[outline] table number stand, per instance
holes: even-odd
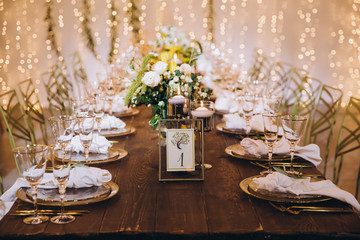
[[[204,145],[203,132],[196,130],[196,126],[202,126],[203,122],[201,119],[164,119],[159,121],[159,181],[204,181]]]

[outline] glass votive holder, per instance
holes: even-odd
[[[189,104],[189,100],[182,92],[180,86],[177,86],[175,90],[170,87],[168,87],[167,92],[168,99],[167,108],[167,117],[170,119],[179,119],[186,118],[188,115]]]
[[[213,130],[214,124],[214,112],[215,114],[214,102],[210,101],[200,100],[195,101],[191,102],[191,117],[194,119],[202,119],[203,121],[203,130],[204,132]],[[202,126],[197,126],[196,125],[195,130],[200,130]]]

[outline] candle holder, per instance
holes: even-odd
[[[189,113],[189,102],[190,104],[189,98],[184,95],[180,85],[178,85],[174,88],[170,86],[167,89],[168,102],[167,105],[167,117],[170,119],[183,119],[187,117]],[[186,95],[189,96],[189,94]]]
[[[214,104],[212,101],[205,101],[199,100],[197,101],[191,102],[191,117],[194,119],[202,119],[203,121],[203,132],[207,132],[211,131],[214,127],[214,115],[215,111]],[[195,130],[199,130],[201,126],[197,126],[196,125]]]

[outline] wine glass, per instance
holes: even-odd
[[[255,95],[249,92],[246,92],[242,97],[242,111],[243,111],[246,122],[246,132],[247,136],[249,134],[251,129],[250,122],[252,117],[255,104]]]
[[[263,103],[263,107],[264,113],[278,113],[280,109],[280,106],[282,98],[281,96],[271,95],[266,95],[262,97]]]
[[[101,121],[104,115],[105,98],[98,96],[96,96],[93,100],[92,102],[94,110],[95,117],[97,125],[97,129],[99,136],[101,132]]]
[[[113,100],[115,96],[120,90],[122,86],[123,85],[119,83],[115,83],[111,81],[106,81],[108,82],[102,83],[100,84],[106,95],[106,99],[108,103],[109,107],[109,111],[108,111],[111,116],[113,112]]]
[[[68,161],[60,160],[56,159],[56,155],[55,153],[56,149],[56,145],[51,145],[50,148],[50,156],[52,164],[53,174],[58,183],[60,197],[61,205],[61,211],[60,215],[55,216],[50,219],[51,222],[58,224],[64,224],[73,222],[75,219],[75,217],[71,215],[67,214],[64,213],[64,202],[66,190],[66,185],[69,179],[70,174],[71,170],[71,162],[72,148],[68,149],[68,151],[66,151],[66,156],[63,157],[69,160]]]
[[[88,162],[89,158],[89,150],[92,143],[93,137],[93,131],[95,119],[95,115],[77,115],[79,130],[79,134],[80,140],[84,149],[85,157],[85,161]]]
[[[294,171],[293,162],[295,148],[302,136],[306,125],[307,120],[307,116],[291,115],[286,115],[281,117],[281,121],[284,132],[284,135],[288,142],[289,142],[290,148],[291,165],[289,170],[288,173],[292,175],[297,175],[298,173]]]
[[[271,165],[273,150],[274,143],[276,142],[278,135],[278,131],[280,123],[280,115],[276,114],[267,113],[263,113],[262,115],[264,126],[264,133],[265,141],[268,147],[268,158],[269,162],[268,169],[265,171],[261,172],[261,174],[271,174],[272,172],[272,165]]]
[[[41,215],[38,214],[37,197],[37,186],[41,181],[45,172],[47,160],[46,161],[47,145],[28,145],[26,146],[17,147],[12,150],[13,154],[14,153],[17,164],[19,167],[23,177],[26,179],[31,187],[31,192],[34,203],[35,212],[33,216],[28,217],[23,220],[25,224],[39,224],[45,222],[49,219],[47,216]]]
[[[74,116],[68,115],[63,115],[59,116],[54,116],[49,118],[49,120],[52,132],[55,138],[56,142],[60,147],[63,160],[65,159],[66,148],[71,141],[74,134],[74,126],[76,122],[76,118]]]
[[[90,105],[89,100],[85,97],[79,97],[75,98],[70,98],[70,103],[72,107],[72,113],[75,115],[84,114],[88,114],[90,109]]]

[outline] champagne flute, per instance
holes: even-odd
[[[255,104],[255,95],[249,92],[246,92],[242,97],[242,111],[243,111],[246,122],[246,132],[247,136],[249,134],[251,129],[250,122],[252,118],[254,108]]]
[[[73,222],[75,219],[75,217],[71,215],[67,214],[64,213],[64,204],[66,189],[66,185],[69,179],[70,174],[71,170],[71,162],[72,148],[68,149],[68,151],[66,151],[66,157],[69,161],[57,160],[56,158],[55,149],[56,145],[51,145],[50,148],[50,156],[52,164],[53,174],[58,183],[60,197],[61,205],[61,211],[60,215],[55,216],[50,219],[50,221],[56,224],[64,224]]]
[[[99,136],[101,132],[101,122],[104,115],[105,98],[99,97],[101,96],[96,96],[93,100],[92,105],[93,103],[94,108],[94,112],[97,125],[97,129]]]
[[[307,120],[307,116],[291,115],[286,115],[281,117],[282,126],[284,131],[284,135],[287,140],[288,141],[290,146],[290,151],[291,163],[290,170],[287,172],[291,175],[296,175],[299,173],[294,170],[293,163],[295,148],[302,136],[306,125]]]
[[[272,172],[272,165],[271,165],[273,150],[274,143],[276,142],[278,135],[278,131],[280,123],[280,115],[277,114],[265,113],[263,114],[262,114],[264,126],[264,131],[265,141],[268,147],[268,158],[269,162],[268,169],[260,173],[263,174],[271,174]]]
[[[92,143],[93,137],[93,131],[95,119],[95,116],[93,115],[78,115],[77,118],[78,119],[79,133],[80,140],[84,149],[85,157],[85,161],[88,162],[89,160],[89,150]]]
[[[28,217],[23,220],[25,224],[39,224],[45,222],[49,219],[47,216],[41,215],[38,214],[37,197],[37,186],[41,181],[45,172],[47,160],[46,159],[47,145],[28,145],[26,146],[17,147],[12,150],[13,154],[14,153],[17,164],[19,167],[23,177],[26,179],[31,187],[31,194],[34,202],[34,206],[35,212],[33,216]]]
[[[60,146],[63,160],[65,159],[66,148],[71,141],[72,138],[74,134],[74,126],[76,122],[75,120],[76,120],[74,116],[68,115],[60,115],[62,116],[58,116],[50,117],[49,120],[52,132],[55,138],[57,144]]]

